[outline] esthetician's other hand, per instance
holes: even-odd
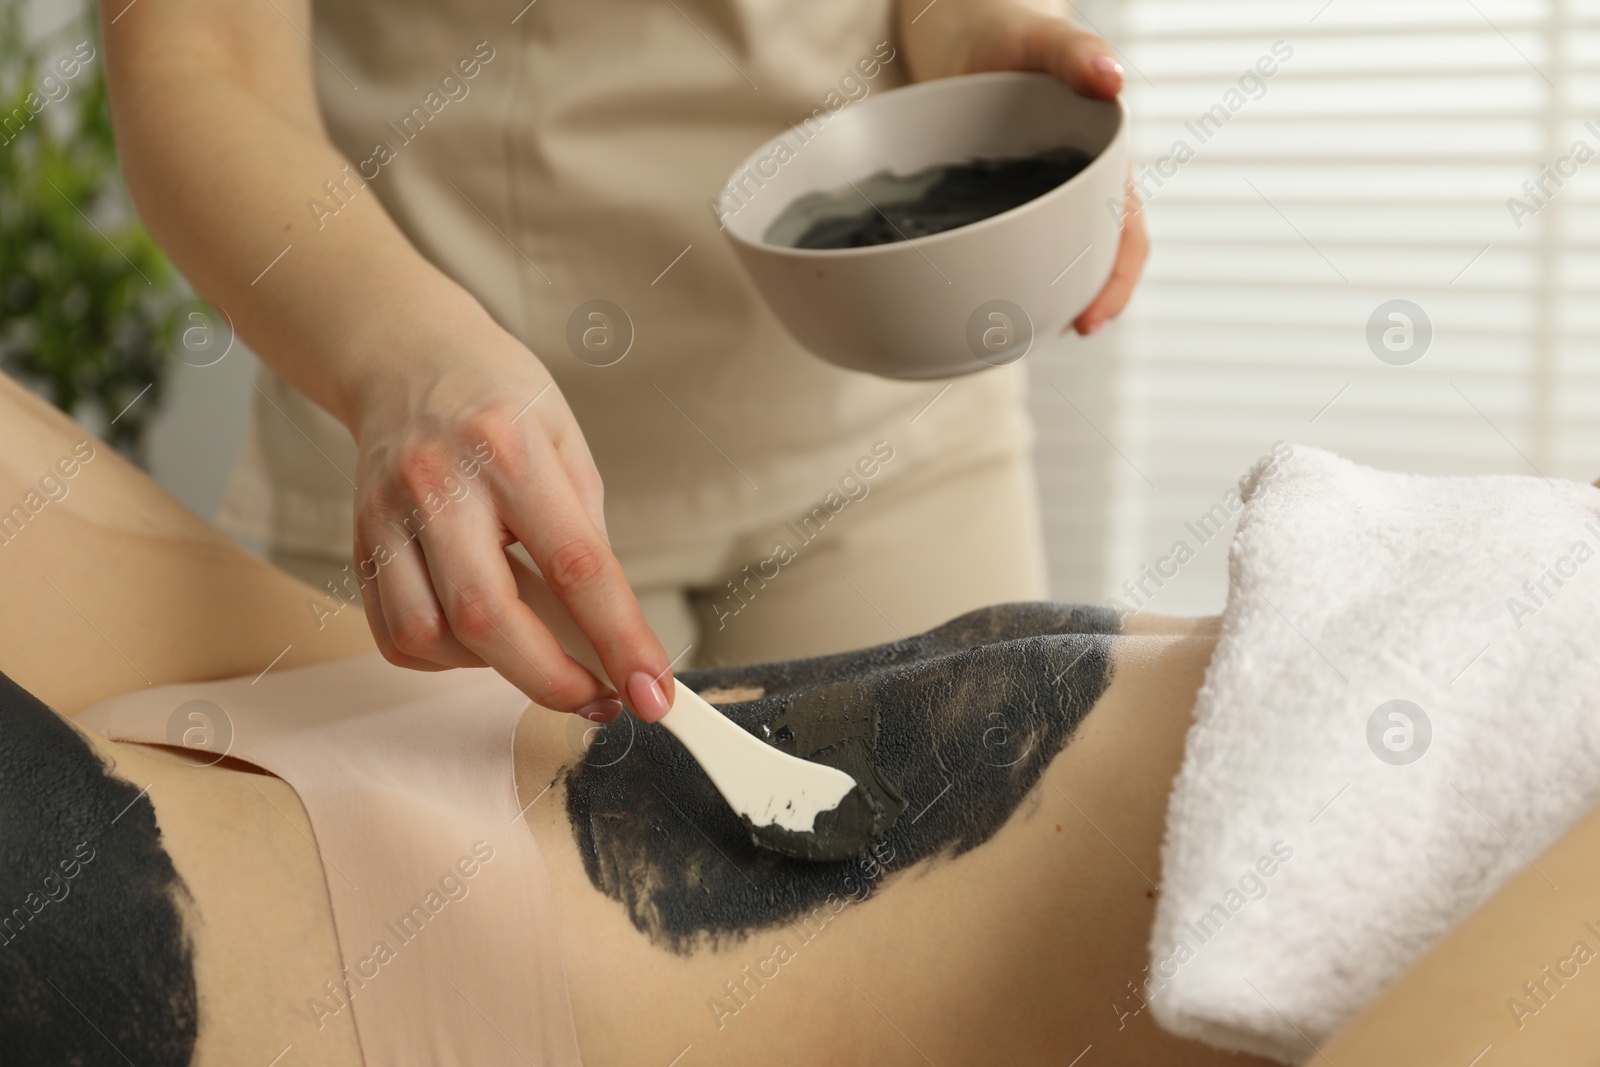
[[[368,621],[387,660],[423,670],[490,665],[542,705],[605,721],[622,712],[611,691],[568,655],[528,606],[521,601],[504,549],[520,541],[596,650],[608,674],[624,688],[629,706],[650,722],[667,712],[673,683],[666,654],[645,620],[607,539],[602,507],[602,483],[579,427],[547,371],[531,353],[474,305],[462,318],[384,346],[381,370],[367,379],[352,421],[359,448],[354,548]]]
[[[896,23],[902,52],[912,80],[921,81],[962,74],[1004,70],[1033,71],[1051,74],[1082,95],[1113,99],[1123,87],[1123,72],[1106,40],[1066,18],[1059,5],[1006,0],[897,0]],[[1097,297],[1072,324],[1082,336],[1097,332],[1127,304],[1147,257],[1149,244],[1138,202],[1130,185],[1119,250],[1110,278]]]

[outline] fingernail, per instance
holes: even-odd
[[[1104,55],[1098,55],[1092,59],[1091,65],[1095,70],[1121,78],[1124,72],[1122,66],[1110,56]]]
[[[604,698],[595,701],[579,709],[576,714],[583,718],[594,722],[605,723],[613,721],[621,715],[624,709],[622,703],[616,699]]]
[[[626,688],[635,713],[645,722],[655,722],[668,714],[670,707],[663,692],[654,678],[643,672],[636,672],[628,678]]]
[[[1099,319],[1087,326],[1083,333],[1084,336],[1091,336],[1102,330],[1106,325],[1109,320],[1103,319]]]

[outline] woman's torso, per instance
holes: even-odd
[[[1168,636],[1129,637],[1118,642],[1113,683],[1020,806],[991,839],[957,858],[936,858],[897,870],[891,857],[868,899],[819,910],[816,919],[764,927],[715,947],[674,953],[636,928],[618,902],[595,890],[575,841],[563,783],[545,788],[576,760],[583,731],[578,721],[531,707],[517,734],[518,789],[554,888],[563,956],[583,1056],[588,1064],[670,1062],[688,1048],[695,1063],[939,1062],[1065,1062],[1092,1043],[1115,1062],[1194,1064],[1222,1057],[1159,1032],[1132,992],[1143,973],[1165,803],[1213,638],[1203,623]],[[128,779],[148,784],[168,850],[190,889],[202,1018],[198,1063],[267,1062],[290,1044],[298,1063],[358,1064],[350,1013],[330,1017],[308,1009],[326,979],[341,972],[326,884],[303,810],[285,782],[235,766],[200,768],[159,750],[98,742]]]

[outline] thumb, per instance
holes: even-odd
[[[1037,45],[1038,69],[1050,74],[1081,95],[1103,99],[1113,99],[1122,90],[1125,74],[1110,44],[1098,34],[1085,30],[1065,18],[1050,18],[1048,27],[1040,32]]]

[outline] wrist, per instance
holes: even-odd
[[[473,351],[490,332],[503,332],[476,299],[430,266],[402,284],[386,286],[382,298],[364,310],[359,322],[343,341],[341,355],[330,375],[339,418],[359,442],[363,426],[378,411],[411,408],[413,392],[424,391],[447,372],[446,362],[460,363],[462,350]]]

